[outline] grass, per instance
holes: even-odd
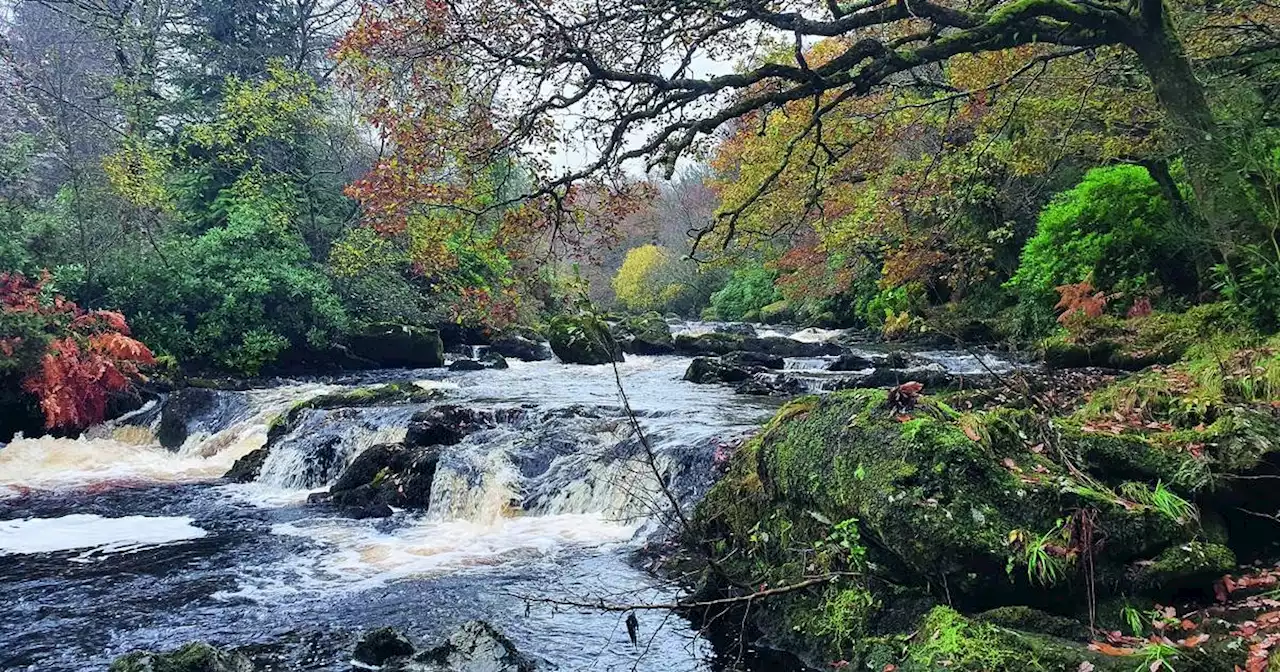
[[[1061,548],[1068,542],[1065,521],[1059,520],[1054,528],[1043,535],[1037,536],[1022,530],[1015,530],[1009,534],[1010,543],[1021,547],[1021,562],[1027,566],[1028,580],[1046,587],[1051,586],[1065,578],[1069,559],[1050,550],[1055,547]],[[1015,558],[1010,558],[1010,571]]]
[[[1185,524],[1199,520],[1199,513],[1196,506],[1167,488],[1162,480],[1157,482],[1154,489],[1142,483],[1132,482],[1126,483],[1121,486],[1121,494],[1130,500],[1138,504],[1149,507],[1178,524]]]
[[[1156,641],[1149,641],[1134,654],[1141,660],[1134,672],[1177,672],[1171,662],[1178,656],[1178,648],[1174,645]]]

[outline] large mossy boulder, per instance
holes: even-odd
[[[593,365],[610,363],[616,361],[623,361],[624,357],[605,322],[589,312],[574,315],[561,315],[553,318],[549,325],[549,338],[552,351],[563,363]]]
[[[674,352],[673,338],[668,323],[659,313],[653,312],[642,315],[626,317],[615,324],[612,330],[613,337],[624,353],[640,355],[666,355]]]
[[[204,643],[191,643],[173,651],[164,653],[144,651],[135,651],[117,659],[110,665],[109,672],[254,672],[255,668],[252,662],[243,654],[219,649]]]
[[[703,596],[742,595],[741,585],[786,585],[829,574],[831,582],[759,604],[754,620],[768,640],[815,661],[847,660],[853,669],[1075,669],[1085,661],[1095,669],[1135,669],[1137,656],[1099,659],[1077,642],[1060,639],[1088,619],[1090,605],[1107,599],[1168,600],[1195,591],[1210,596],[1211,578],[1223,574],[1258,537],[1236,509],[1275,511],[1280,498],[1237,477],[1272,470],[1280,461],[1280,417],[1269,398],[1220,397],[1220,404],[1202,405],[1206,394],[1177,371],[1159,370],[1103,388],[1086,407],[1064,416],[1006,408],[964,413],[907,389],[846,391],[794,400],[732,458],[729,471],[696,509],[695,525],[703,550],[716,559]],[[1018,668],[994,666],[998,659],[935,644],[955,636],[975,644],[989,639],[993,657],[1023,650]],[[1047,615],[1015,623],[1017,612]],[[981,623],[960,615],[992,613]],[[943,603],[959,611],[933,609]]]
[[[421,327],[386,323],[376,323],[364,327],[349,337],[349,351],[355,357],[373,366],[390,367],[430,368],[444,366],[444,344],[438,330]]]
[[[720,356],[730,352],[743,350],[742,344],[746,337],[739,334],[715,332],[697,334],[678,333],[673,340],[674,349],[680,354],[687,356]]]

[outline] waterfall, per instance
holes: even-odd
[[[387,407],[312,409],[304,410],[290,433],[275,443],[263,464],[258,481],[274,487],[288,489],[314,489],[331,483],[360,451],[373,445],[403,441],[409,418],[418,407]]]

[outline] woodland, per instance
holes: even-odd
[[[739,623],[737,636],[790,651],[817,670],[1269,670],[1280,664],[1280,611],[1274,597],[1280,503],[1267,482],[1280,474],[1280,4],[1269,0],[264,0],[10,0],[0,10],[0,430],[70,437],[127,409],[135,391],[396,366],[438,365],[380,339],[391,331],[438,334],[443,345],[547,340],[566,365],[676,352],[720,360],[706,377],[722,383],[741,340],[672,341],[664,321],[843,330],[879,347],[1008,352],[1036,368],[971,390],[906,379],[835,392],[794,397],[725,463],[722,477],[702,502],[676,502],[666,571],[696,578],[676,610],[692,618]],[[660,605],[596,604],[623,613]]]

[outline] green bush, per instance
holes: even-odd
[[[758,264],[736,269],[725,287],[711,295],[711,305],[719,319],[728,320],[743,320],[748,313],[754,312],[758,316],[760,310],[782,298],[775,287],[777,273]]]
[[[1019,268],[1005,286],[1012,290],[1033,323],[1027,331],[1042,330],[1052,324],[1052,308],[1058,299],[1054,287],[1089,281],[1100,291],[1147,295],[1178,287],[1185,282],[1186,262],[1179,259],[1178,244],[1171,233],[1172,209],[1145,168],[1134,165],[1117,165],[1090,170],[1079,185],[1057,196],[1040,214],[1036,232],[1023,249]]]
[[[346,329],[347,316],[328,277],[313,261],[300,236],[289,226],[294,207],[290,190],[249,175],[227,190],[228,214],[225,224],[196,236],[176,235],[159,245],[159,254],[117,259],[107,283],[109,304],[129,314],[136,335],[158,352],[175,356],[185,364],[252,375],[290,349],[324,349]]]

